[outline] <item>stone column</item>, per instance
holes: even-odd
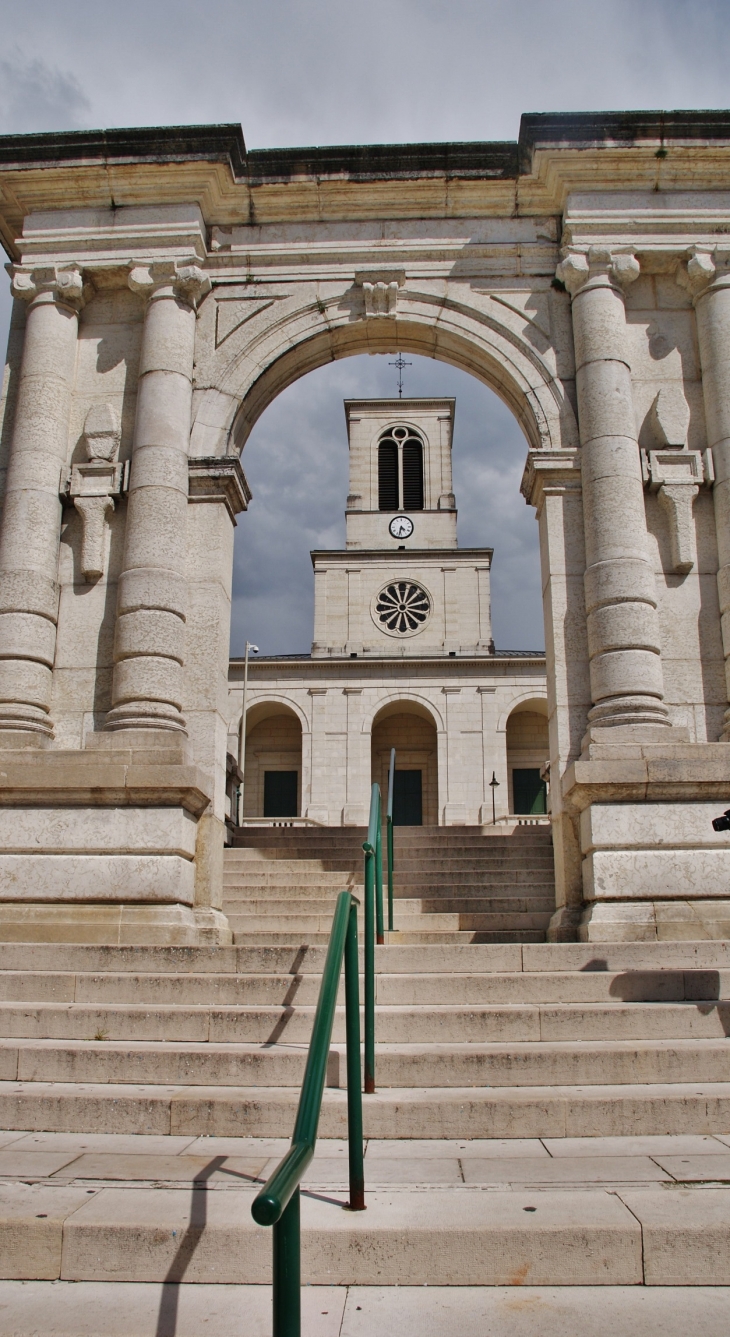
[[[195,263],[159,261],[131,270],[129,287],[147,298],[122,569],[118,592],[112,708],[107,718],[107,729],[150,728],[186,732],[181,710],[186,604],[185,553],[189,439],[190,431],[196,304],[209,288],[209,281]]]
[[[730,697],[730,254],[725,250],[696,248],[688,263],[678,272],[678,281],[692,293],[696,314],[705,411],[706,439],[714,460],[715,482],[713,491],[718,551],[718,572],[717,576],[728,700]],[[730,707],[725,713],[722,741],[730,741]]]
[[[13,272],[13,295],[29,301],[0,542],[0,729],[24,732],[41,742],[53,734],[50,708],[58,606],[58,561],[61,512],[60,496],[61,478],[67,464],[70,403],[74,380],[79,309],[82,303],[83,281],[78,267],[49,266],[26,270],[16,267]]]
[[[642,479],[626,341],[623,287],[637,279],[640,266],[633,255],[591,246],[587,251],[570,250],[556,272],[571,294],[578,398],[586,553],[585,589],[592,705],[588,722],[600,726],[669,724],[664,697],[654,573],[649,555]]]

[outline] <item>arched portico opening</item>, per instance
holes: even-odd
[[[251,706],[247,711],[244,780],[244,818],[269,817],[296,817],[301,815],[302,801],[302,727],[297,714],[281,702],[263,701]]]
[[[544,814],[547,810],[547,784],[544,771],[549,760],[547,701],[542,698],[526,699],[516,705],[508,717],[506,731],[507,766],[509,791],[509,812],[517,815]]]
[[[437,729],[433,717],[426,707],[414,701],[396,700],[383,707],[374,718],[371,735],[371,780],[380,784],[383,797],[387,796],[388,774],[391,748],[396,748],[396,772],[394,796],[394,825],[437,825],[439,816]]]

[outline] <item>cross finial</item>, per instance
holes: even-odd
[[[398,397],[402,399],[403,381],[403,368],[413,364],[403,359],[402,354],[398,353],[397,358],[388,364],[398,368]]]

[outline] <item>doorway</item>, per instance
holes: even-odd
[[[418,769],[400,770],[396,769],[394,776],[393,797],[393,826],[419,826],[423,824],[422,787],[422,771]]]

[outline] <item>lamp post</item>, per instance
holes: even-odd
[[[493,823],[493,825],[496,824],[496,806],[495,802],[496,790],[500,783],[496,778],[496,774],[493,770],[492,780],[489,783],[492,793]]]
[[[245,647],[242,709],[241,724],[239,734],[239,750],[238,763],[240,774],[238,797],[237,825],[241,826],[243,818],[245,755],[246,727],[247,693],[249,653],[259,654],[259,647],[247,641]]]

